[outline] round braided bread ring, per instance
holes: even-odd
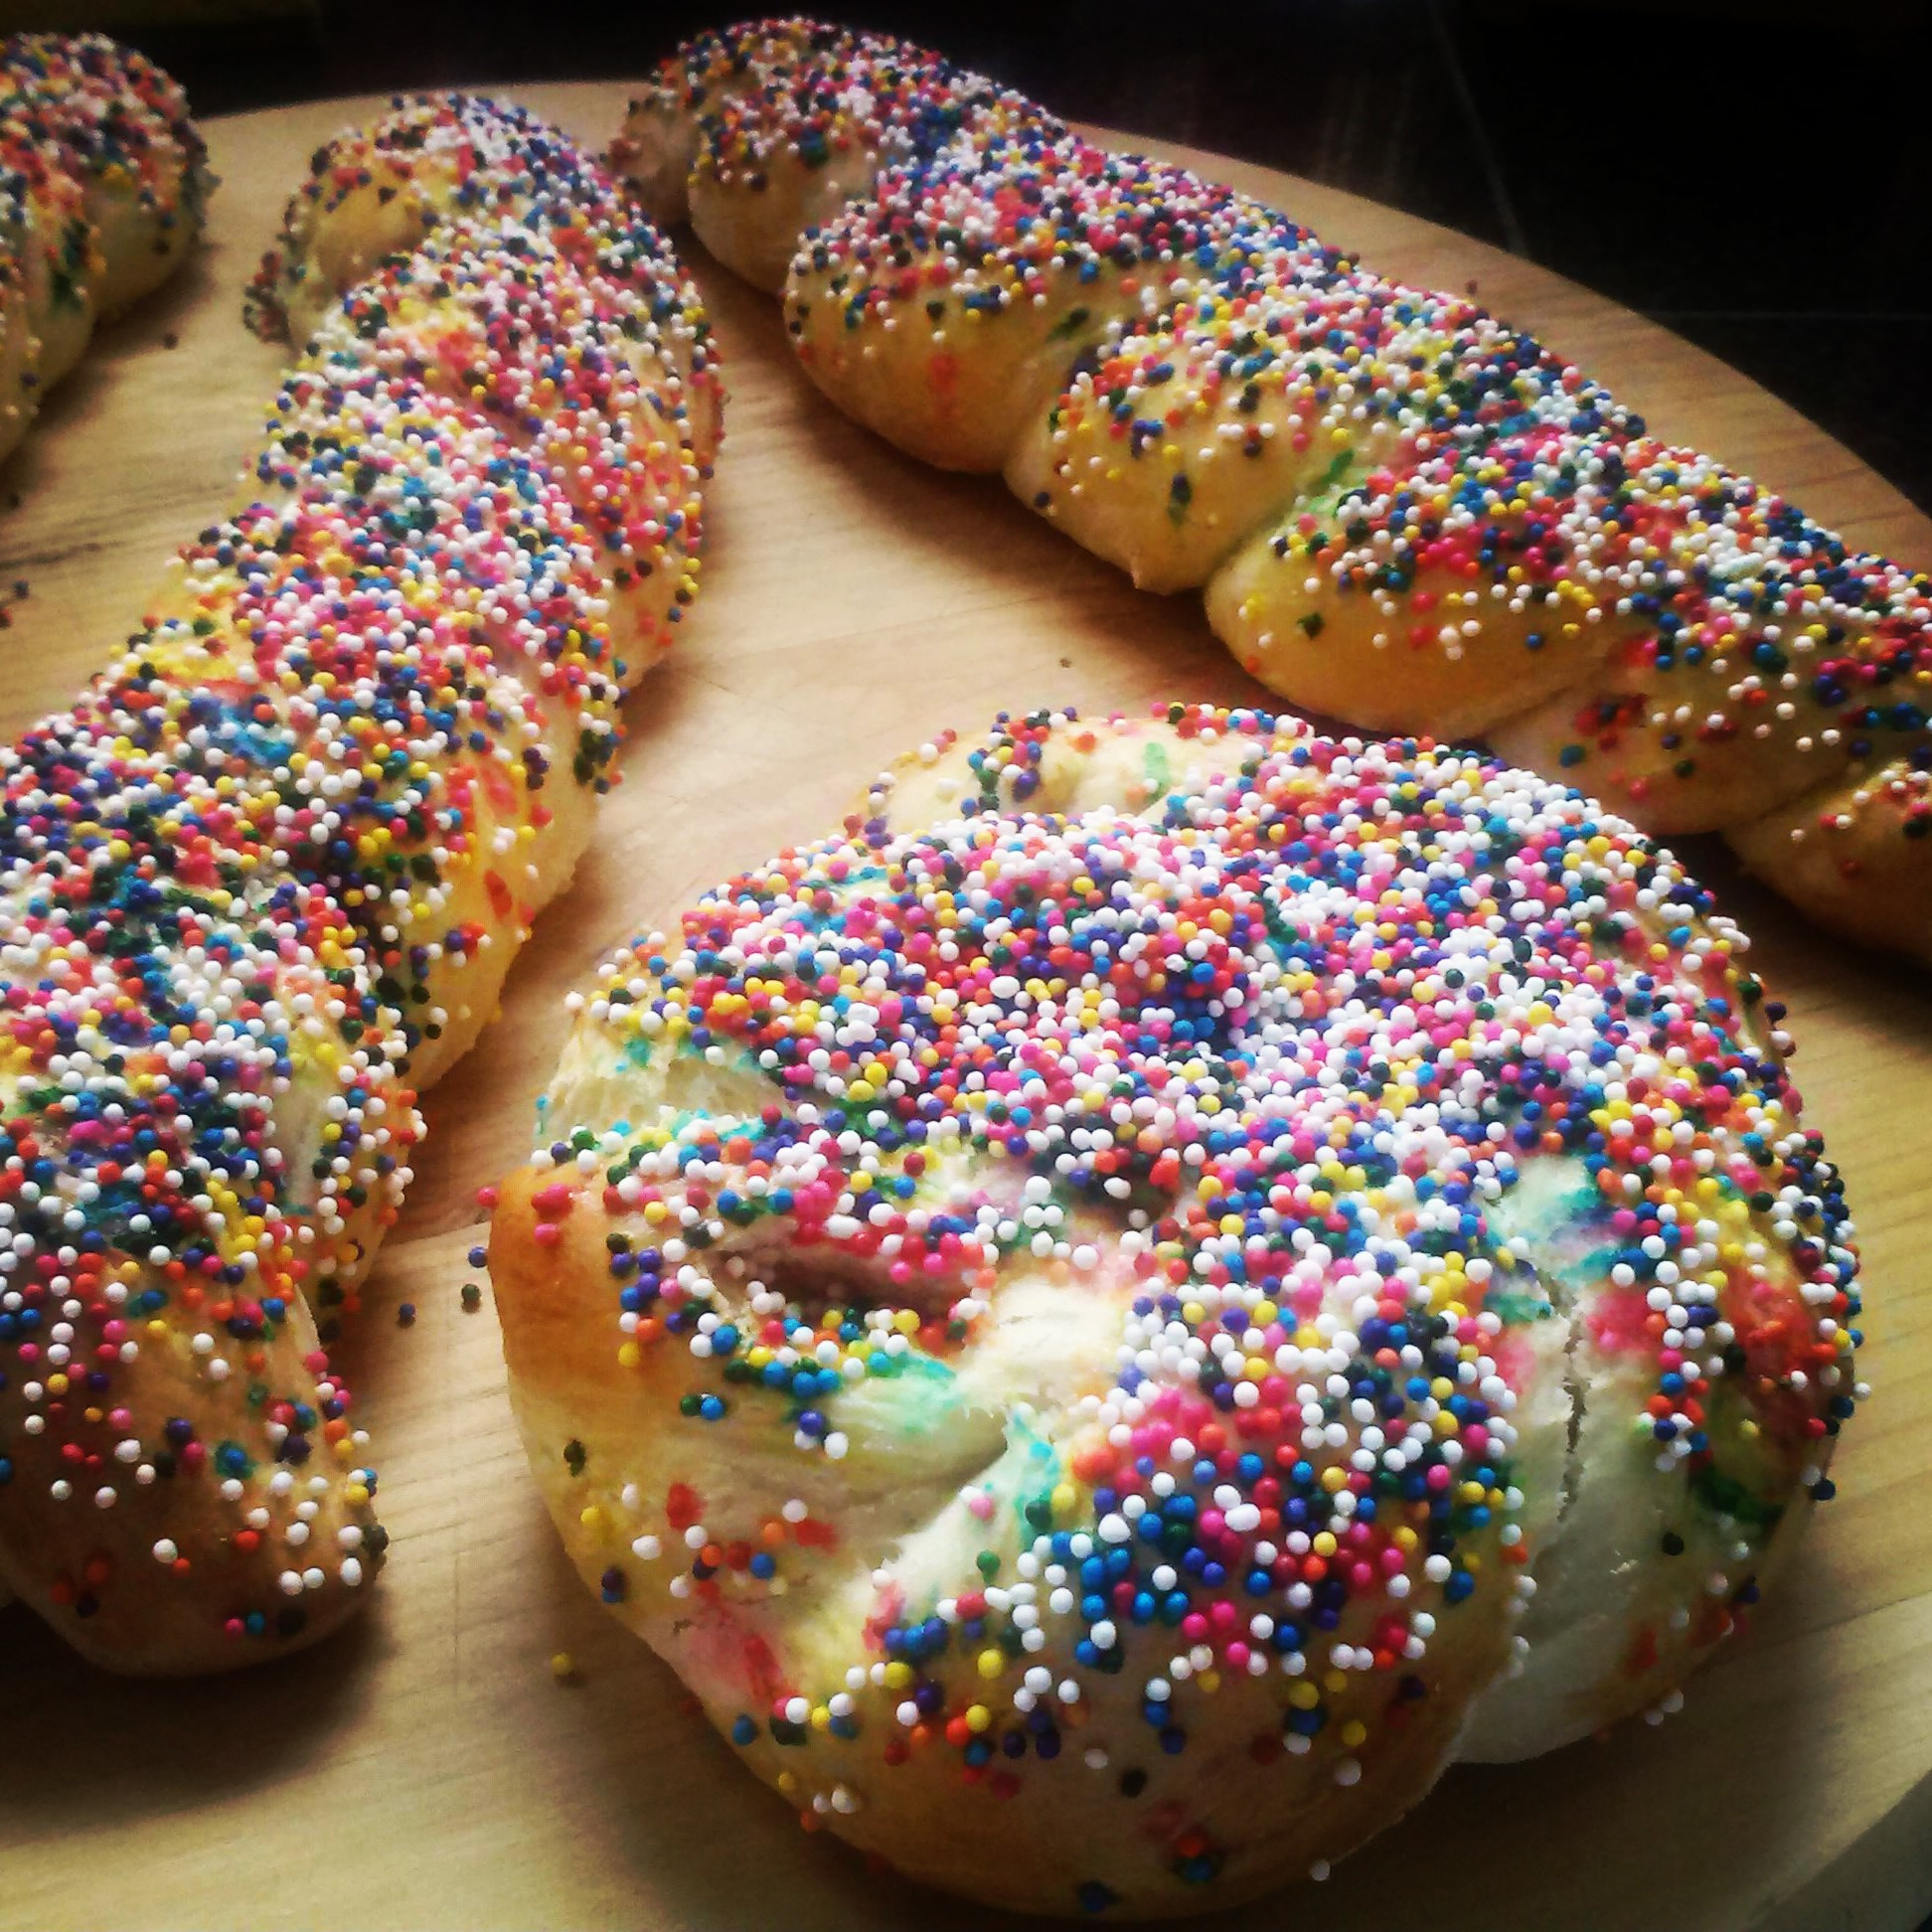
[[[543,1148],[505,1187],[489,1249],[515,1405],[533,1467],[579,1572],[674,1667],[752,1769],[826,1826],[916,1875],[1006,1907],[1142,1914],[1224,1905],[1328,1864],[1414,1803],[1454,1755],[1526,1756],[1672,1697],[1791,1548],[1851,1402],[1854,1258],[1836,1175],[1803,1127],[1737,934],[1667,856],[1564,789],[1464,753],[1321,738],[1294,722],[1177,707],[1153,722],[1005,721],[983,744],[934,747],[880,785],[853,837],[785,853],[608,961],[577,1015],[542,1112]]]

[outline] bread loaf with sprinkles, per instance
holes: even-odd
[[[531,1164],[504,1185],[489,1247],[514,1401],[533,1468],[585,1582],[678,1671],[717,1726],[801,1814],[911,1874],[1006,1908],[1129,1917],[1220,1907],[1326,1868],[1420,1798],[1453,1758],[1541,1752],[1639,1709],[1661,1714],[1792,1549],[1855,1397],[1856,1259],[1838,1177],[1802,1120],[1779,1028],[1737,932],[1668,854],[1564,787],[1462,751],[1323,737],[1299,722],[1178,706],[1149,719],[1004,718],[983,740],[930,743],[880,782],[843,837],[784,853],[619,952],[580,996]]]
[[[871,189],[882,169],[958,141],[996,140],[1021,128],[1063,135],[1064,127],[1028,99],[906,41],[796,19],[763,21],[700,37],[664,63],[631,107],[611,158],[659,221],[688,220],[707,248],[735,272],[771,293],[781,290],[801,234]]]
[[[99,35],[16,34],[0,42],[0,460],[20,441],[46,394],[80,361],[96,321],[111,319],[158,288],[190,253],[201,233],[212,178],[180,85],[138,54]]]
[[[804,370],[833,401],[915,456],[947,467],[1001,472],[1020,499],[1153,591],[1205,588],[1210,624],[1248,672],[1295,707],[1373,729],[1484,736],[1508,759],[1578,785],[1651,833],[1722,832],[1751,867],[1809,915],[1846,937],[1931,960],[1932,579],[1856,552],[1779,498],[1703,456],[1664,444],[1564,359],[1464,300],[1387,283],[1274,212],[1186,174],[1076,141],[1052,115],[919,50],[796,18],[704,35],[661,65],[612,150],[667,221],[690,216],[713,253],[767,286],[779,229],[798,222],[783,307]]]
[[[322,149],[251,294],[254,319],[306,341],[271,405],[242,506],[187,547],[161,578],[136,635],[75,705],[0,754],[0,999],[6,1022],[0,1091],[0,1578],[90,1659],[127,1672],[176,1673],[236,1666],[322,1636],[363,1601],[385,1549],[366,1435],[324,1351],[402,1201],[422,1135],[416,1094],[475,1040],[538,909],[567,879],[613,772],[623,695],[667,647],[695,590],[704,477],[718,431],[719,382],[704,315],[658,232],[564,138],[517,109],[452,95],[401,103],[374,127]]]

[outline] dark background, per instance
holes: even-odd
[[[1062,0],[948,7],[911,0],[852,0],[855,23],[913,35],[1034,94],[1058,111],[1286,168],[1460,228],[1593,286],[1708,348],[1823,424],[1925,507],[1932,507],[1932,0],[1203,0],[1198,6]],[[276,17],[196,25],[183,11],[222,0],[147,0],[171,24],[125,23],[117,30],[179,74],[202,114],[388,87],[637,76],[693,28],[738,17],[731,4],[586,4],[575,0],[266,0]],[[35,10],[109,22],[113,0],[0,0],[0,21]]]

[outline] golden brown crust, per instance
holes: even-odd
[[[1898,760],[1817,788],[1758,820],[1729,828],[1725,839],[1752,872],[1818,921],[1863,943],[1932,964],[1932,776]]]
[[[324,1361],[308,1311],[298,1304],[272,1340],[224,1341],[225,1353],[199,1354],[179,1327],[153,1338],[116,1380],[114,1435],[140,1452],[96,1467],[65,1458],[62,1403],[48,1405],[49,1433],[25,1435],[10,1430],[13,1490],[0,1542],[0,1578],[31,1604],[52,1609],[67,1640],[90,1661],[133,1675],[187,1675],[227,1669],[324,1636],[359,1606],[382,1562],[387,1539],[370,1507],[376,1478],[360,1464],[363,1440],[340,1409],[340,1390],[316,1372]],[[224,1378],[211,1386],[209,1368],[220,1364]]]

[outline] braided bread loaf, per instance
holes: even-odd
[[[1747,862],[1809,914],[1853,937],[1932,960],[1931,580],[1848,547],[1783,502],[1701,456],[1665,445],[1562,360],[1466,301],[1388,284],[1243,196],[1071,138],[1055,118],[925,51],[797,20],[708,34],[663,64],[612,151],[663,220],[689,219],[719,257],[771,287],[776,233],[796,223],[784,313],[803,367],[829,398],[917,457],[954,468],[1001,471],[1023,501],[1155,591],[1205,586],[1211,625],[1247,670],[1291,703],[1375,729],[1485,735],[1508,758],[1575,784],[1653,833],[1722,830]]]
[[[1641,1708],[1661,1709],[1792,1547],[1852,1403],[1855,1260],[1837,1177],[1806,1130],[1741,937],[1668,856],[1563,787],[1462,753],[1318,737],[1299,723],[1178,707],[1152,721],[1005,720],[982,744],[935,744],[880,784],[848,837],[785,853],[615,956],[585,997],[543,1110],[545,1148],[503,1188],[489,1252],[517,1415],[559,1529],[586,1582],[675,1667],[750,1766],[806,1815],[916,1875],[1009,1907],[1134,1915],[1221,1906],[1327,1865],[1421,1797],[1452,1756],[1527,1756]]]
[[[141,56],[102,37],[18,34],[0,43],[0,459],[20,441],[44,397],[80,360],[96,321],[110,319],[155,290],[186,257],[200,235],[211,177],[180,86]]]
[[[174,1672],[233,1665],[323,1633],[353,1610],[384,1547],[362,1434],[321,1350],[402,1199],[421,1132],[414,1095],[475,1039],[538,908],[567,879],[611,770],[622,694],[663,650],[695,586],[701,475],[717,431],[718,389],[703,316],[659,235],[562,138],[517,110],[452,96],[416,101],[322,149],[252,291],[256,320],[308,340],[271,407],[246,503],[179,555],[127,648],[75,705],[0,756],[0,998],[6,1025],[0,1080],[0,1577],[92,1659],[128,1671]]]

